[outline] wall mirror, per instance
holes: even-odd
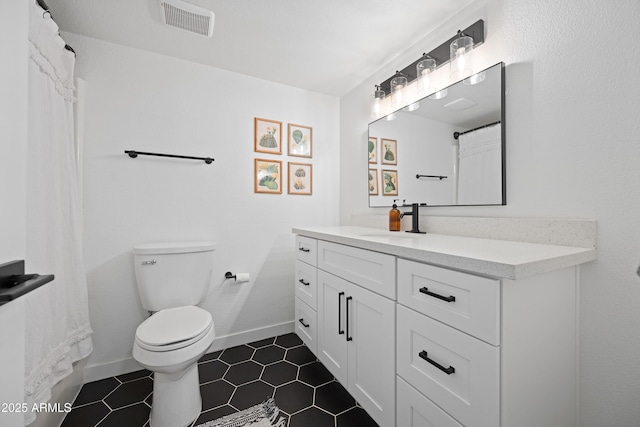
[[[406,107],[369,124],[368,137],[369,207],[387,207],[392,205],[394,199],[399,199],[401,203],[425,203],[430,206],[506,205],[505,156],[504,63],[499,63],[418,101],[419,106],[416,110]]]

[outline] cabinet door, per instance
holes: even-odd
[[[347,385],[347,344],[345,331],[346,321],[344,317],[347,286],[347,281],[320,270],[319,269],[317,286],[318,296],[317,328],[318,346],[318,358],[340,383]]]
[[[388,427],[395,425],[395,303],[388,299],[349,282],[345,308],[347,343],[348,341],[348,390],[373,419],[381,426]]]

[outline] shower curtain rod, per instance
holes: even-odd
[[[44,1],[45,0],[36,0],[37,4],[45,11],[43,15],[44,17],[44,14],[48,13],[51,17],[53,19],[49,8]],[[70,45],[66,44],[65,45],[65,49],[71,52],[76,56],[76,52],[75,51]]]
[[[501,121],[498,121],[484,125],[462,132],[454,132],[453,135],[454,139],[458,139],[460,135],[463,135],[477,130],[495,125],[501,123]]]

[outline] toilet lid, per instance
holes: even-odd
[[[192,306],[180,307],[162,310],[157,312],[142,323],[136,330],[136,339],[141,346],[148,349],[154,348],[160,350],[159,351],[178,348],[188,345],[204,336],[212,327],[212,318],[209,312],[198,307]]]

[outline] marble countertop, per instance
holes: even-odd
[[[315,227],[293,228],[293,232],[299,235],[393,255],[400,257],[498,278],[511,279],[519,279],[592,261],[597,258],[597,249],[543,244],[435,234],[414,234],[403,232],[390,232],[382,229],[352,226],[337,226],[333,227]]]

